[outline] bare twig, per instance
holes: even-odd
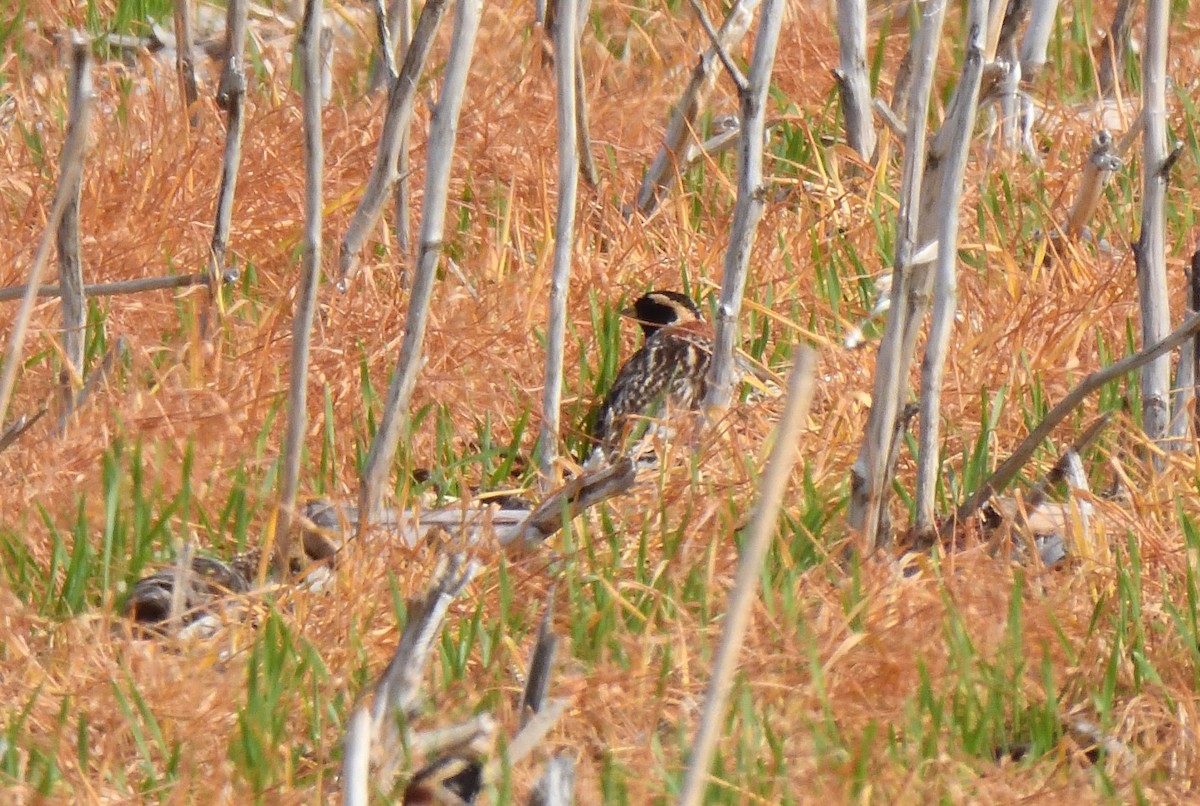
[[[526,674],[526,682],[518,709],[518,715],[521,725],[526,724],[533,715],[541,710],[546,699],[550,675],[558,639],[551,629],[551,620],[553,615],[554,591],[553,586],[547,597],[546,607],[539,625],[537,639],[531,656]]]
[[[409,152],[410,136],[410,125],[406,125],[401,134],[397,159],[397,178],[394,190],[394,204],[395,214],[394,229],[398,249],[403,259],[404,272],[408,270],[412,260],[410,226],[410,156]],[[389,19],[389,24],[397,27],[398,38],[394,40],[399,51],[407,54],[412,40],[412,0],[395,0],[392,9],[394,13]],[[395,16],[399,17],[398,24]]]
[[[47,413],[48,408],[44,405],[31,416],[21,415],[6,426],[0,434],[0,452],[7,450],[12,445]]]
[[[628,491],[636,481],[637,469],[632,457],[623,456],[613,464],[573,478],[559,490],[545,498],[538,506],[511,529],[496,529],[497,539],[502,545],[512,546],[527,550],[535,547],[560,530],[563,525],[590,507]]]
[[[363,244],[381,215],[388,192],[397,177],[398,154],[411,121],[418,79],[429,54],[435,33],[448,5],[448,0],[426,0],[398,77],[389,88],[388,101],[376,159],[362,196],[340,245],[338,273],[338,286],[343,289],[353,275]]]
[[[381,757],[390,760],[380,768],[381,785],[385,790],[390,788],[395,762],[402,748],[399,720],[410,720],[416,713],[421,681],[440,632],[450,603],[478,571],[478,563],[456,554],[443,557],[434,573],[434,579],[426,594],[408,601],[408,618],[394,653],[368,702],[365,698],[352,712],[344,741],[343,794],[346,806],[365,806],[368,802],[371,746],[378,746]]]
[[[1179,327],[1162,340],[1087,376],[1064,397],[1042,420],[1011,454],[957,510],[957,520],[961,522],[972,516],[983,502],[995,492],[1003,489],[1017,474],[1052,430],[1094,391],[1110,381],[1135,370],[1170,351],[1200,331],[1200,313],[1191,313]]]
[[[892,133],[901,140],[907,140],[907,131],[905,123],[900,119],[886,101],[880,98],[875,98],[873,102],[873,108],[875,112],[881,119]]]
[[[82,290],[84,297],[111,296],[138,293],[148,291],[181,288],[208,284],[209,278],[207,272],[197,274],[141,278],[130,280],[84,285]],[[27,293],[28,285],[15,286],[0,288],[0,302],[20,299]],[[36,297],[60,297],[61,291],[59,286],[49,285],[38,286],[35,293]],[[239,275],[235,268],[223,272],[222,281],[227,284],[236,281]]]
[[[716,314],[713,354],[708,376],[708,389],[704,403],[707,408],[724,408],[731,399],[736,372],[734,354],[739,316],[751,252],[758,224],[763,212],[763,160],[766,103],[773,69],[784,7],[782,0],[766,0],[756,37],[749,70],[748,89],[739,91],[741,138],[739,151],[737,192],[729,243],[724,258],[721,292]]]
[[[407,416],[407,408],[422,359],[422,348],[433,282],[442,246],[451,164],[457,136],[457,124],[481,12],[481,0],[458,0],[454,29],[440,97],[431,121],[423,207],[417,262],[400,353],[379,427],[372,444],[364,467],[360,490],[361,528],[372,519],[379,506],[385,480],[390,469]],[[404,84],[411,63],[420,49],[428,50],[428,43],[420,44],[421,25],[396,86]],[[429,7],[445,0],[428,0],[421,16],[424,23]],[[342,258],[347,257],[344,240]]]
[[[1188,433],[1189,425],[1194,423],[1195,416],[1189,418],[1189,408],[1200,412],[1200,406],[1193,407],[1193,401],[1197,400],[1196,393],[1197,373],[1196,375],[1198,337],[1184,343],[1181,347],[1174,380],[1170,428],[1170,436],[1174,439],[1172,450],[1181,450],[1186,448],[1188,440],[1184,439]],[[1192,311],[1200,311],[1200,246],[1192,254],[1188,268],[1185,273],[1187,284],[1187,310]],[[1194,432],[1200,436],[1200,428]]]
[[[869,160],[875,149],[876,136],[871,117],[871,95],[866,64],[866,0],[839,0],[837,7],[837,23],[839,47],[839,67],[831,71],[838,85],[847,141],[848,145],[865,160]]]
[[[1046,60],[1046,54],[1053,29],[1058,6],[1058,0],[1033,0],[1030,13],[1030,18],[1022,42],[1019,56],[1023,76],[1028,80],[1034,79],[1039,73]]]
[[[1112,138],[1107,130],[1102,129],[1093,137],[1091,150],[1088,160],[1083,169],[1079,190],[1065,225],[1065,234],[1071,238],[1078,238],[1097,209],[1102,198],[1104,188],[1113,175],[1122,165],[1122,161],[1114,150]]]
[[[701,803],[714,748],[725,720],[724,712],[748,621],[750,609],[757,597],[762,564],[774,532],[781,502],[797,453],[798,438],[802,424],[806,421],[812,396],[815,357],[810,347],[800,347],[795,351],[786,400],[760,486],[759,498],[743,541],[734,586],[730,593],[719,646],[714,659],[703,712],[692,747],[678,803],[682,806],[696,806]],[[764,21],[770,17],[771,0],[764,8]]]
[[[22,303],[12,325],[0,383],[0,422],[5,417],[21,363],[21,356],[42,272],[65,209],[75,195],[75,188],[80,184],[92,105],[92,91],[88,42],[80,35],[73,33],[71,43],[71,72],[69,97],[77,102],[68,112],[68,128],[60,159],[60,173],[52,207],[36,253],[30,266]]]
[[[976,118],[978,91],[983,67],[982,26],[986,18],[986,0],[970,0],[968,7],[968,34],[965,57],[956,93],[961,102],[954,109],[955,117],[943,124],[955,133],[945,158],[948,162],[942,174],[938,219],[938,250],[932,319],[922,367],[920,411],[920,430],[914,528],[920,534],[931,532],[934,522],[934,498],[941,470],[940,421],[940,403],[945,363],[956,306],[957,245],[963,177]]]
[[[61,189],[68,198],[57,231],[57,258],[62,320],[62,344],[68,370],[72,378],[68,385],[67,394],[83,373],[86,310],[83,287],[83,275],[79,239],[79,207],[82,172],[74,177],[72,186]],[[72,82],[69,88],[68,109],[77,110],[82,101],[74,93],[87,90],[81,82]]]
[[[575,53],[575,98],[576,126],[581,177],[593,188],[599,186],[599,175],[592,151],[591,143],[586,81],[584,77],[582,55],[579,45],[583,30],[582,26],[578,32]],[[581,11],[587,2],[580,2]]]
[[[1143,139],[1143,200],[1140,232],[1134,249],[1137,273],[1143,345],[1152,345],[1161,341],[1168,332],[1170,319],[1166,273],[1165,202],[1167,178],[1162,168],[1168,160],[1165,97],[1169,3],[1165,0],[1146,0],[1146,31],[1143,54],[1143,116],[1145,123]],[[1168,390],[1170,371],[1169,357],[1164,356],[1141,369],[1142,430],[1154,441],[1166,435],[1169,412]],[[1155,467],[1161,467],[1161,457],[1156,454],[1153,459]]]
[[[396,79],[395,47],[393,43],[392,28],[392,21],[389,20],[384,0],[374,0],[373,4],[375,17],[377,42],[380,51],[377,55],[378,63],[372,65],[372,74],[368,81],[369,90],[373,90],[380,84],[390,86]],[[376,76],[375,70],[380,70],[382,75]]]
[[[572,795],[574,787],[574,757],[568,752],[564,751],[555,754],[547,763],[544,774],[530,794],[529,806],[570,806],[573,802]]]
[[[319,283],[321,255],[323,161],[321,73],[320,41],[322,36],[323,0],[306,0],[303,21],[297,44],[301,74],[304,119],[305,191],[305,219],[303,255],[293,323],[286,433],[280,471],[279,505],[275,531],[276,561],[281,569],[289,569],[291,520],[296,498],[307,415],[307,387],[310,337],[315,313],[317,288]]]
[[[185,104],[185,113],[190,126],[196,126],[198,122],[198,112],[195,105],[198,99],[198,93],[194,60],[194,41],[192,27],[193,14],[190,0],[174,0],[174,18],[177,72],[180,84],[180,92]]]
[[[119,336],[113,345],[107,351],[99,365],[93,367],[84,380],[82,386],[73,396],[69,397],[58,417],[55,434],[61,436],[65,430],[68,419],[73,412],[79,409],[96,387],[105,380],[116,364],[116,359],[127,350],[127,344],[124,336]]]
[[[691,73],[689,81],[674,108],[668,121],[662,145],[647,169],[636,198],[636,210],[648,216],[657,207],[662,191],[673,176],[708,96],[714,86],[719,56],[714,48],[709,48],[698,60]],[[726,51],[739,44],[753,20],[754,11],[762,0],[736,0],[717,34],[717,38]]]
[[[938,43],[945,13],[946,0],[932,0],[922,8],[922,21],[913,45],[913,86],[908,95],[907,136],[905,147],[891,296],[892,300],[878,352],[869,418],[859,453],[851,469],[851,501],[849,515],[851,525],[861,532],[863,549],[872,551],[887,538],[880,532],[881,514],[886,502],[885,494],[889,448],[903,388],[902,375],[906,373],[909,361],[905,360],[905,337],[909,312],[906,302],[912,282],[912,257],[917,241],[923,178],[926,160],[926,123]]]
[[[244,67],[244,49],[248,0],[229,0],[226,12],[226,41],[227,59],[220,78],[216,99],[219,107],[227,112],[226,134],[216,206],[215,220],[210,253],[209,270],[214,295],[215,285],[225,270],[225,257],[231,225],[233,200],[235,195],[240,159],[241,142],[244,125],[244,106],[246,86]]]
[[[732,58],[710,20],[699,0],[688,0],[699,20],[702,28],[708,37],[712,46],[739,93],[743,93],[749,90],[749,83]]]
[[[1112,21],[1101,46],[1102,51],[1098,71],[1098,82],[1101,98],[1112,98],[1116,96],[1120,77],[1128,50],[1134,10],[1137,0],[1119,0],[1115,9]]]
[[[1056,463],[1046,475],[1030,492],[1025,500],[1026,509],[1032,510],[1040,507],[1047,497],[1048,490],[1067,476],[1070,457],[1073,453],[1077,457],[1095,440],[1108,424],[1113,413],[1107,412],[1095,419],[1073,443],[1069,448],[1060,455]]]
[[[558,191],[552,274],[548,311],[547,343],[542,400],[542,419],[536,461],[541,473],[543,487],[548,489],[555,482],[554,465],[558,445],[562,386],[562,369],[566,321],[566,307],[573,248],[577,182],[579,176],[576,122],[576,50],[578,38],[575,27],[577,17],[575,0],[558,0],[559,4],[555,34],[555,70],[557,78],[558,166]]]

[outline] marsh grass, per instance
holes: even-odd
[[[1096,500],[1104,540],[1061,571],[1020,568],[977,549],[911,561],[902,575],[885,562],[844,558],[846,472],[864,422],[874,353],[834,347],[870,306],[894,241],[897,150],[887,171],[826,193],[837,112],[827,66],[837,49],[822,11],[796,6],[779,52],[767,170],[776,189],[753,254],[742,348],[779,374],[798,336],[823,344],[816,401],[770,556],[705,802],[1006,802],[1047,793],[1085,802],[1182,802],[1200,773],[1194,693],[1200,684],[1199,491],[1194,460],[1181,454],[1157,477],[1144,464],[1135,378],[1113,381],[1028,466],[1021,484],[1032,484],[1091,415],[1115,411],[1115,423],[1083,457],[1097,491],[1119,482],[1127,501]],[[248,127],[231,242],[243,279],[226,291],[220,336],[207,346],[198,338],[199,291],[89,302],[85,354],[92,365],[123,335],[129,352],[59,439],[40,427],[0,457],[6,484],[0,529],[0,681],[0,797],[57,802],[140,801],[326,802],[334,797],[346,713],[387,660],[405,617],[403,600],[427,580],[435,555],[369,535],[344,550],[329,590],[255,597],[207,643],[153,642],[136,639],[118,615],[129,584],[186,540],[220,557],[263,541],[277,475],[302,187],[297,96],[286,84],[287,52],[251,37]],[[419,720],[450,720],[486,708],[511,727],[521,673],[551,584],[559,590],[553,625],[564,641],[554,688],[573,705],[550,740],[577,753],[580,803],[667,803],[677,790],[777,401],[746,396],[690,452],[678,449],[637,491],[569,524],[545,551],[507,559],[485,551],[486,568],[452,609],[427,682],[439,708]],[[461,127],[446,248],[458,267],[439,277],[412,419],[393,472],[400,501],[529,488],[549,272],[553,91],[525,5],[489,6]],[[939,505],[948,512],[1083,374],[1134,349],[1136,307],[1129,244],[1139,197],[1137,156],[1118,173],[1092,226],[1121,256],[1082,243],[1064,263],[1040,265],[1039,238],[1068,208],[1091,126],[1073,106],[1093,98],[1092,32],[1111,17],[1111,3],[1063,5],[1048,68],[1034,91],[1046,106],[1041,167],[973,148],[965,192],[960,307],[947,369]],[[567,340],[564,441],[576,457],[584,451],[588,415],[640,338],[617,312],[647,287],[677,287],[705,299],[717,285],[733,195],[733,154],[695,164],[650,221],[627,225],[621,215],[680,83],[670,70],[692,58],[701,41],[687,6],[593,4],[583,45],[604,186],[582,201]],[[176,85],[110,64],[98,67],[97,143],[84,173],[83,252],[89,282],[192,270],[206,261],[221,120],[211,107],[189,137],[180,136]],[[352,498],[397,351],[406,298],[391,237],[381,226],[358,281],[344,296],[323,290],[313,344],[310,426],[300,477],[303,493]],[[0,147],[0,281],[17,283],[42,222],[61,137],[62,79],[43,41],[52,26],[81,25],[96,33],[134,30],[166,2],[29,0],[0,18],[0,51],[15,55],[3,87],[19,110]],[[373,154],[381,102],[358,95],[367,66],[366,50],[340,49],[335,80],[348,90],[326,111],[327,235],[344,228]],[[1200,157],[1197,110],[1182,84],[1171,100],[1171,130],[1186,143],[1167,201],[1173,290],[1179,291],[1196,215],[1190,200]],[[55,304],[40,306],[13,412],[28,412],[54,396],[61,359],[54,346]],[[871,47],[872,82],[885,97],[913,20],[884,18]],[[1088,761],[1064,725],[1082,716],[1133,751],[1133,765]],[[532,773],[516,768],[488,791],[492,802],[522,802]],[[1172,39],[1179,78],[1200,68],[1186,25]],[[963,32],[951,25],[937,87],[949,91]],[[418,104],[413,150],[419,188],[427,111]],[[901,451],[899,491],[911,488],[912,438]],[[1126,93],[1136,93],[1138,62],[1126,61]]]

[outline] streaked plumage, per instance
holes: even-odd
[[[638,321],[645,336],[645,343],[620,369],[599,410],[592,436],[606,456],[619,450],[625,437],[639,418],[652,418],[666,411],[689,411],[698,409],[706,393],[706,380],[712,352],[711,328],[700,317],[700,312],[695,302],[685,295],[671,291],[652,291],[639,298],[631,309],[622,312]]]

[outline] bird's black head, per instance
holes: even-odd
[[[637,299],[633,305],[621,313],[638,321],[643,331],[644,336],[648,338],[663,327],[689,321],[695,321],[701,319],[701,312],[695,301],[685,294],[667,290],[659,290],[646,293]]]

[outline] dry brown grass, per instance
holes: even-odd
[[[255,480],[247,494],[270,501],[257,483],[279,449],[282,419],[269,426],[266,456],[256,456],[255,440],[284,393],[303,188],[299,105],[280,62],[274,88],[252,85],[231,249],[258,277],[248,299],[236,290],[215,350],[205,354],[191,322],[204,305],[202,291],[125,297],[107,304],[107,334],[131,341],[129,381],[98,392],[61,440],[41,426],[1,457],[4,528],[18,533],[43,569],[53,546],[34,504],[67,530],[81,495],[94,534],[104,519],[100,459],[113,441],[142,442],[144,470],[168,499],[180,490],[190,445],[190,494],[200,508],[219,509],[240,466]],[[918,658],[934,682],[953,678],[944,629],[951,604],[984,659],[1004,640],[1014,569],[977,552],[946,560],[948,570],[902,578],[883,564],[862,566],[862,608],[847,616],[848,576],[831,558],[797,576],[802,626],[757,609],[743,660],[756,715],[782,737],[787,770],[732,801],[848,801],[854,762],[865,763],[871,785],[861,798],[883,802],[1092,802],[1106,797],[1070,742],[1033,764],[995,763],[948,749],[920,763],[887,749],[888,725],[902,733],[919,684]],[[542,359],[534,331],[542,326],[547,292],[555,157],[553,90],[523,4],[488,5],[463,113],[450,216],[469,223],[450,238],[461,272],[438,281],[415,406],[445,403],[464,443],[486,413],[503,439],[523,409],[537,407]],[[624,767],[630,804],[665,796],[664,772],[682,768],[677,736],[691,732],[736,555],[732,536],[754,496],[747,457],[761,456],[776,404],[758,401],[735,408],[705,451],[697,481],[681,466],[610,511],[622,543],[612,564],[633,567],[641,534],[665,589],[618,577],[610,593],[630,602],[682,589],[697,572],[705,582],[705,602],[658,601],[646,626],[611,625],[610,648],[584,662],[567,649],[552,691],[573,701],[552,742],[577,752],[580,803],[598,803],[604,765]],[[132,640],[108,600],[66,621],[44,616],[0,580],[0,686],[6,727],[40,686],[22,734],[60,765],[52,802],[116,801],[141,774],[135,740],[113,692],[135,684],[170,745],[182,743],[178,782],[163,800],[243,802],[249,790],[230,755],[247,686],[245,660],[267,615],[223,629],[212,644],[184,646]],[[1058,109],[1043,175],[1019,160],[986,167],[982,145],[973,150],[964,199],[963,250],[982,268],[965,270],[944,399],[948,456],[954,465],[979,432],[981,390],[1024,389],[1033,382],[1020,353],[1052,402],[1097,362],[1096,332],[1119,351],[1136,305],[1131,257],[1112,260],[1085,248],[1077,261],[1034,271],[1017,220],[1063,219],[1091,128]],[[687,15],[601,3],[600,23],[629,49],[620,60],[593,42],[584,46],[603,187],[582,197],[571,305],[579,335],[588,343],[587,290],[607,300],[647,287],[718,284],[732,182],[709,169],[703,218],[676,192],[651,221],[626,224],[619,213],[655,147],[683,65],[702,41]],[[82,252],[89,282],[197,270],[205,261],[224,128],[211,98],[203,104],[200,127],[184,132],[171,71],[146,58],[131,70],[110,62],[95,70],[100,103],[83,185]],[[1181,455],[1156,479],[1136,456],[1137,428],[1124,416],[1107,433],[1113,469],[1129,478],[1131,501],[1102,505],[1109,539],[1139,544],[1146,658],[1160,679],[1135,689],[1132,656],[1118,668],[1113,733],[1136,751],[1135,769],[1113,771],[1116,800],[1131,799],[1134,779],[1152,803],[1187,800],[1199,771],[1194,660],[1172,627],[1164,605],[1182,602],[1188,558],[1174,507],[1200,513],[1196,459]],[[285,593],[275,603],[280,619],[318,655],[327,671],[288,696],[296,736],[313,724],[307,697],[329,704],[293,769],[282,746],[266,802],[324,802],[335,789],[342,720],[364,680],[383,666],[397,636],[386,572],[404,595],[422,588],[433,560],[375,540],[354,548],[327,593]],[[381,393],[396,354],[405,312],[393,242],[381,229],[354,288],[344,297],[322,288],[310,388],[329,387],[339,445],[338,493],[356,489],[353,444],[366,441],[359,360]],[[1104,625],[1118,609],[1116,552],[1105,547],[1093,559],[1027,584],[1020,606],[1027,664],[1019,685],[1032,700],[1042,697],[1039,663],[1049,652],[1063,710],[1089,715],[1116,637]],[[834,241],[828,204],[801,193],[768,209],[755,252],[747,299],[773,297],[777,311],[827,345],[859,311],[853,296],[839,323],[815,288],[811,241]],[[513,615],[527,633],[499,642],[486,666],[473,654],[463,683],[437,693],[442,712],[464,714],[484,700],[511,726],[516,683],[548,585],[545,556],[513,561],[502,584],[495,559],[451,611],[450,634],[477,612],[490,625],[510,584]],[[826,348],[803,459],[820,493],[835,507],[865,419],[873,355]],[[338,59],[338,96],[325,112],[327,269],[372,159],[382,103],[350,89],[364,75],[365,45]],[[51,165],[62,138],[63,78],[47,36],[82,18],[74,4],[33,0],[23,57],[2,56],[20,125],[38,127]],[[21,283],[51,199],[53,170],[38,166],[13,122],[0,138],[0,282]],[[826,127],[836,47],[824,12],[794,4],[780,47],[776,86],[800,111],[792,125]],[[45,301],[39,309],[12,411],[29,412],[54,394],[56,304]],[[873,268],[879,264],[870,210],[895,182],[894,170],[884,185],[851,193],[842,236]],[[1176,26],[1171,71],[1180,81],[1200,69],[1195,22]],[[1118,191],[1099,224],[1122,251],[1134,231],[1131,206]],[[1009,403],[996,425],[990,449],[1001,456],[1025,434],[1018,404]],[[1004,172],[1016,206],[976,216],[981,193],[997,197],[996,172]],[[827,715],[860,759],[828,751],[817,732]],[[1195,166],[1184,160],[1171,196],[1187,221],[1194,213],[1180,188],[1195,187]],[[75,716],[60,727],[60,708],[86,716],[89,761],[79,767]],[[1182,300],[1182,257],[1192,246],[1175,230],[1171,286]],[[659,518],[684,532],[682,547],[664,561]],[[326,426],[321,394],[313,393],[310,414],[313,453]],[[418,461],[434,449],[429,420],[406,448]],[[419,171],[427,110],[419,107],[414,152]],[[821,544],[835,547],[846,528],[836,515]],[[885,77],[905,45],[892,33]],[[568,379],[578,366],[578,345],[568,337]],[[569,637],[574,616],[559,608],[559,632]],[[1048,210],[1021,210],[1041,197],[1054,200]],[[797,333],[777,326],[771,339],[784,343]],[[511,218],[497,221],[497,199],[506,199]],[[1172,126],[1183,132],[1183,111],[1176,102]],[[36,799],[20,785],[4,797]]]

